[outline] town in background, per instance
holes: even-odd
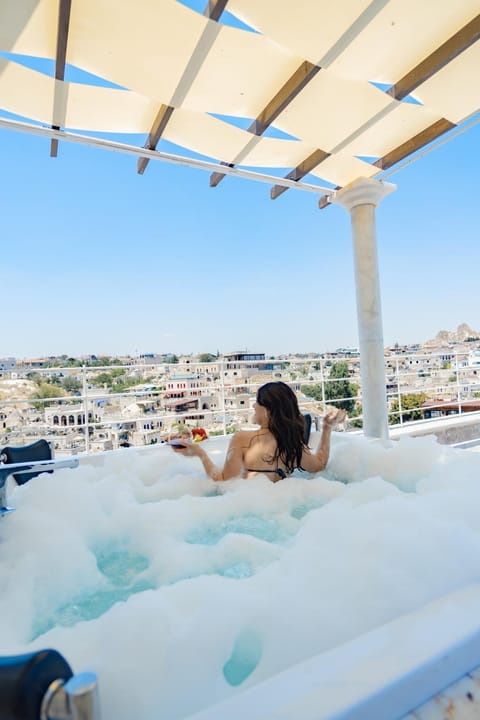
[[[133,357],[89,357],[73,358],[66,356],[18,360],[14,358],[0,358],[0,444],[5,445],[24,445],[43,437],[50,440],[57,455],[113,450],[121,447],[151,445],[164,442],[173,427],[183,424],[191,428],[204,428],[208,435],[228,434],[249,427],[257,388],[266,382],[281,380],[289,384],[296,392],[302,412],[312,414],[314,428],[319,429],[324,408],[329,405],[347,409],[348,420],[341,430],[361,432],[362,423],[360,356],[357,348],[340,348],[332,352],[266,357],[264,353],[244,351],[183,356],[149,353]],[[386,392],[391,426],[480,410],[480,334],[463,323],[454,332],[440,331],[433,340],[404,346],[396,345],[385,349]]]

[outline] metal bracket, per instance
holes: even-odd
[[[62,680],[56,680],[51,683],[43,699],[40,710],[40,720],[100,720],[100,706],[96,673],[85,672],[74,676],[66,682]]]
[[[39,473],[62,468],[76,468],[79,464],[79,459],[75,457],[62,460],[55,459],[32,462],[14,463],[4,463],[0,462],[0,517],[7,515],[15,509],[7,506],[7,479],[10,474],[20,474],[33,471]]]

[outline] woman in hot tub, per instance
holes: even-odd
[[[217,468],[201,444],[187,442],[180,445],[172,445],[175,452],[186,456],[199,457],[208,476],[215,481],[222,481],[240,477],[248,478],[263,473],[274,482],[289,477],[294,470],[298,469],[311,473],[315,473],[325,469],[329,458],[331,432],[334,426],[343,421],[346,414],[344,410],[331,408],[327,410],[324,416],[320,440],[317,449],[313,452],[304,441],[305,431],[305,420],[299,409],[296,395],[287,384],[280,382],[269,382],[259,388],[254,406],[254,423],[260,426],[258,430],[236,432],[231,438],[223,468]]]

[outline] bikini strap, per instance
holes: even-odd
[[[269,470],[267,469],[259,469],[245,468],[247,472],[271,473],[273,473],[279,475],[279,479],[286,479],[287,475],[284,470],[280,468],[276,469]]]

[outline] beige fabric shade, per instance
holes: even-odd
[[[316,0],[211,0],[203,15],[174,0],[17,0],[0,4],[0,50],[14,55],[0,62],[0,109],[52,127],[80,131],[145,134],[146,146],[154,149],[161,138],[222,163],[255,168],[278,168],[297,181],[307,173],[336,186],[344,186],[360,176],[373,177],[474,114],[480,109],[480,57],[478,0],[456,0],[455,4],[430,0],[344,0],[340,4]],[[66,63],[115,84],[118,88],[62,80]],[[54,60],[52,76],[23,66],[18,54]],[[224,24],[226,10],[247,25],[246,29]],[[288,134],[277,137],[265,136],[270,128]],[[220,166],[215,185],[222,176]]]

